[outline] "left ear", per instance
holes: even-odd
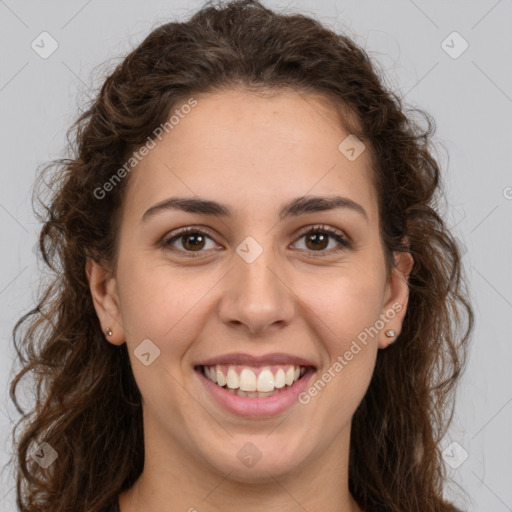
[[[406,252],[395,252],[394,257],[395,265],[387,282],[385,296],[386,297],[382,312],[387,320],[383,328],[379,333],[378,338],[378,348],[386,348],[395,341],[401,331],[404,317],[406,313],[409,295],[408,279],[414,264],[414,260],[411,254]],[[390,331],[394,331],[390,337],[385,333]]]

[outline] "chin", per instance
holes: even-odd
[[[204,456],[216,470],[224,476],[228,476],[229,480],[247,484],[262,484],[272,482],[277,478],[282,478],[297,470],[297,465],[302,462],[302,456],[299,461],[297,454],[298,450],[293,448],[295,443],[288,443],[284,444],[282,440],[275,439],[271,441],[267,436],[256,436],[244,435],[242,440],[232,442],[229,450],[217,452],[208,456]],[[279,446],[275,445],[279,442]]]

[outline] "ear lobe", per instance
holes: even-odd
[[[115,345],[121,345],[124,341],[124,332],[116,284],[116,279],[101,264],[89,257],[86,257],[86,273],[93,302],[104,335],[109,342]],[[110,336],[105,333],[109,328],[112,333]]]
[[[414,264],[414,260],[411,254],[407,252],[397,252],[395,255],[395,265],[386,285],[386,296],[388,297],[384,306],[383,313],[386,319],[386,323],[379,334],[378,343],[379,348],[386,348],[397,339],[402,329],[403,320],[406,314],[409,295],[408,279]],[[389,332],[394,330],[394,334]],[[386,335],[386,332],[391,335]]]

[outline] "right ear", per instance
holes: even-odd
[[[102,327],[103,334],[108,341],[115,345],[122,345],[125,341],[124,330],[121,313],[116,280],[104,267],[92,258],[86,257],[86,273],[94,306],[99,320]],[[105,334],[108,329],[113,333],[110,335]]]

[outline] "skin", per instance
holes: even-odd
[[[413,263],[410,254],[397,254],[395,271],[387,278],[379,232],[379,217],[368,152],[350,162],[337,148],[348,135],[323,101],[291,91],[264,98],[238,89],[197,96],[198,103],[133,170],[123,203],[116,276],[92,260],[87,261],[87,274],[95,307],[103,329],[112,328],[113,334],[106,339],[115,346],[127,342],[133,371],[143,398],[145,468],[134,487],[120,495],[121,512],[177,510],[220,511],[361,511],[348,491],[348,461],[351,420],[370,383],[378,351],[395,341],[384,334],[387,329],[401,330],[408,299],[407,279]],[[397,303],[403,306],[345,367],[306,405],[295,403],[290,409],[273,417],[250,419],[228,413],[212,401],[192,366],[202,360],[236,351],[257,355],[283,352],[308,358],[317,366],[317,380],[348,350],[357,336]],[[284,203],[302,195],[332,195],[346,196],[364,207],[368,220],[353,210],[339,208],[279,220],[278,213]],[[226,204],[237,213],[231,218],[167,210],[144,222],[140,219],[147,209],[170,196],[202,197]],[[187,237],[174,240],[175,253],[158,243],[186,225],[205,230],[208,236],[197,250]],[[308,229],[322,224],[353,240],[353,248],[344,248],[332,237],[322,244],[302,235]],[[250,265],[237,254],[236,247],[249,235],[261,245],[263,253]],[[147,367],[133,353],[143,339],[150,339],[160,350],[160,356]],[[236,454],[249,441],[263,454],[252,468],[242,464]],[[191,253],[203,252],[197,259],[185,256]]]

